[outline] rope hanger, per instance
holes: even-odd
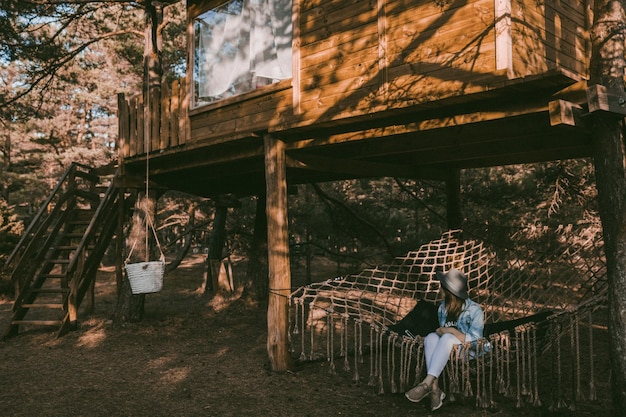
[[[145,228],[144,232],[145,244],[145,254],[144,261],[149,262],[150,255],[149,246],[149,229],[150,229],[157,245],[160,255],[159,260],[163,261],[165,258],[163,251],[160,244],[152,218],[148,210],[147,204],[143,205],[143,207],[140,203],[139,207],[144,211],[144,224]],[[150,177],[149,164],[150,160],[149,151],[149,142],[144,139],[144,150],[146,154],[145,190],[144,200],[149,201],[149,187]],[[131,257],[138,239],[134,239],[130,250],[126,259],[127,264]]]
[[[144,146],[146,153],[146,172],[145,195],[137,206],[144,211],[144,224],[145,228],[144,232],[145,242],[145,262],[129,264],[130,259],[138,241],[138,236],[134,237],[132,245],[125,262],[125,266],[133,294],[139,294],[157,292],[162,289],[163,277],[165,270],[165,256],[161,247],[151,215],[149,208],[151,208],[149,194],[149,155],[148,142],[144,141]],[[160,254],[159,261],[150,261],[149,236],[148,228],[151,230]]]

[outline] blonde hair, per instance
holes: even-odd
[[[459,297],[452,293],[444,287],[442,287],[444,291],[445,299],[445,304],[447,315],[447,321],[456,321],[462,312],[465,300]]]

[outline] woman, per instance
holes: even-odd
[[[427,375],[424,380],[404,395],[412,402],[418,402],[429,395],[431,404],[431,412],[441,407],[446,396],[444,392],[439,388],[438,379],[449,359],[452,348],[462,343],[475,341],[483,336],[484,320],[484,313],[480,306],[468,298],[468,288],[466,275],[456,269],[452,269],[447,273],[435,272],[440,282],[440,291],[443,291],[444,298],[438,308],[439,328],[434,332],[427,335],[424,340],[424,347]]]

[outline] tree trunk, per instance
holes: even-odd
[[[151,227],[145,227],[149,224],[156,226],[155,222],[156,212],[156,197],[148,198],[139,194],[133,215],[132,224],[127,244],[131,252],[126,257],[126,261],[131,263],[148,261],[155,258],[159,253],[156,247],[158,243],[152,233]],[[145,294],[134,295],[131,290],[130,283],[127,275],[123,274],[121,281],[121,286],[118,280],[118,298],[113,320],[117,323],[141,321],[144,314]]]
[[[180,265],[182,261],[186,256],[188,252],[192,242],[193,238],[193,232],[195,228],[195,216],[196,206],[195,204],[191,204],[188,209],[189,222],[188,222],[184,236],[184,244],[182,248],[178,252],[176,258],[171,261],[167,266],[166,271],[173,271]]]
[[[144,70],[143,95],[144,99],[144,145],[146,151],[158,149],[160,137],[160,124],[161,80],[163,72],[162,65],[162,36],[159,26],[163,19],[163,11],[162,6],[155,6],[151,0],[145,2],[146,24],[144,31],[144,54],[143,58]]]
[[[127,278],[122,281],[122,287],[119,291],[120,295],[118,296],[115,310],[112,319],[115,324],[120,324],[128,322],[138,322],[143,319],[145,302],[145,294],[133,295],[130,286],[130,282]]]
[[[254,232],[250,250],[245,282],[244,287],[244,296],[252,299],[258,301],[267,299],[268,293],[268,264],[267,231],[266,199],[264,195],[257,197]]]
[[[4,145],[1,150],[3,154],[3,158],[2,169],[0,169],[0,172],[9,172],[11,169],[11,132],[8,128],[5,133],[5,138]],[[9,186],[8,182],[1,181],[0,184],[0,196],[8,203],[10,203],[9,198]]]
[[[225,290],[233,290],[228,283],[220,282],[220,272],[221,262],[223,258],[223,250],[226,234],[225,230],[228,208],[224,205],[216,205],[212,230],[209,242],[204,285],[203,292],[207,293],[212,290],[216,293]]]
[[[143,84],[144,108],[144,143],[146,152],[154,148],[151,144],[159,140],[160,102],[160,94],[162,70],[162,38],[159,29],[159,25],[163,18],[162,6],[156,6],[149,0],[145,2],[146,24],[144,30],[144,80]],[[132,295],[129,279],[124,276],[118,284],[118,298],[116,308],[113,317],[114,322],[119,323],[128,321],[133,322],[142,320],[144,314],[145,294]],[[147,185],[150,178],[146,178]]]
[[[596,179],[605,246],[609,292],[609,323],[612,393],[615,416],[626,416],[626,204],[626,170],[623,115],[618,115],[602,112],[594,112],[592,118],[594,137],[594,156]],[[590,85],[600,84],[625,99],[624,89],[624,35],[623,26],[626,22],[626,17],[623,5],[620,1],[601,0],[594,3],[594,22],[591,35],[592,39],[592,54],[590,64]]]
[[[291,286],[288,232],[287,192],[285,143],[267,134],[264,137],[266,192],[266,206],[268,229],[269,298],[268,303],[268,330],[267,347],[271,369],[279,372],[289,370],[292,365],[289,351],[288,332],[289,297]]]

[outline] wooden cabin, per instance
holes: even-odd
[[[258,193],[265,189],[263,139],[266,134],[285,142],[289,184],[366,176],[392,176],[442,178],[457,169],[589,156],[589,138],[583,129],[572,129],[561,119],[551,119],[549,103],[563,99],[584,106],[589,52],[587,4],[581,1],[478,0],[458,1],[434,0],[286,0],[232,1],[189,0],[188,5],[189,60],[187,86],[163,89],[163,122],[147,148],[143,143],[142,122],[130,121],[126,125],[135,130],[122,135],[125,164],[129,172],[144,170],[144,151],[150,150],[151,179],[167,187],[206,196]],[[220,27],[222,45],[207,29],[215,19],[228,26],[228,9],[238,9],[244,18],[253,2],[260,12],[280,17],[266,21],[265,32],[282,34],[274,39],[254,39],[240,27],[242,16],[234,16],[236,29]],[[238,42],[239,54],[254,44],[268,44],[255,55],[273,57],[275,61],[262,68],[283,65],[265,78],[254,68],[256,58],[230,59],[228,49],[233,47],[229,36]],[[211,90],[209,83],[221,77],[226,85]]]
[[[159,100],[160,115],[144,113],[141,100],[120,100],[120,154],[126,175],[144,176],[148,157],[150,180],[162,187],[204,196],[267,194],[269,239],[270,288],[290,288],[286,215],[286,189],[288,185],[350,178],[391,176],[448,180],[453,185],[461,169],[591,156],[591,140],[581,115],[613,104],[600,87],[586,85],[589,55],[589,6],[584,0],[188,0],[188,78],[144,100]],[[286,297],[270,297],[268,349],[275,370],[283,367],[286,350]]]

